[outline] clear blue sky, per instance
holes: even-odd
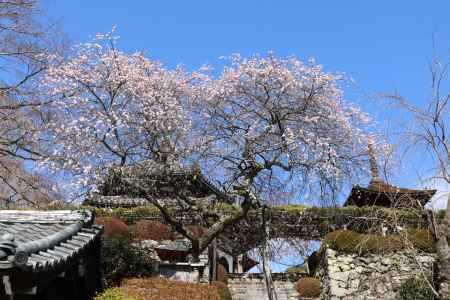
[[[79,0],[43,0],[43,6],[51,17],[60,22],[73,43],[88,41],[98,32],[109,32],[114,24],[120,37],[120,47],[126,51],[144,50],[149,57],[160,60],[171,67],[181,63],[191,70],[207,63],[220,68],[221,62],[218,57],[238,52],[245,56],[255,53],[266,54],[270,49],[280,56],[295,55],[303,59],[313,57],[328,70],[344,72],[355,80],[360,92],[354,100],[367,110],[374,109],[373,104],[367,105],[364,101],[376,93],[396,90],[419,104],[428,93],[429,81],[428,64],[433,52],[433,35],[436,42],[438,52],[448,56],[450,47],[450,0],[420,0],[336,1],[312,0],[308,1],[292,0],[288,1],[262,0],[192,1],[172,0],[157,1]],[[412,186],[412,179],[400,183]]]
[[[122,48],[128,51],[145,50],[151,58],[156,58],[171,66],[182,63],[192,70],[207,62],[217,66],[218,57],[236,52],[246,55],[274,50],[278,55],[296,55],[302,58],[314,57],[328,69],[343,71],[355,78],[361,88],[368,92],[373,92],[397,89],[412,97],[421,97],[424,93],[423,87],[428,83],[427,62],[432,52],[432,35],[436,37],[439,49],[447,52],[450,47],[450,1],[445,0],[351,1],[302,1],[262,0],[192,1],[172,0],[156,1],[80,0],[76,1],[60,0],[43,0],[44,7],[53,18],[61,21],[70,38],[75,41],[86,41],[96,33],[109,31],[113,25],[117,25]]]

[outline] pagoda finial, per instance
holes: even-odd
[[[372,180],[380,180],[378,172],[378,169],[376,161],[374,146],[374,141],[372,137],[371,136],[368,140],[368,153],[370,166],[370,170],[372,178]]]

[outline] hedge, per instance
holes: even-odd
[[[404,249],[410,245],[419,250],[427,252],[435,252],[435,242],[431,233],[427,230],[414,229],[406,230],[406,234],[398,235],[392,235],[384,236],[376,234],[362,234],[348,230],[339,230],[328,233],[324,238],[324,244],[333,249],[344,252],[357,253],[378,253],[389,252]]]

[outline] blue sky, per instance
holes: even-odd
[[[397,89],[414,98],[420,98],[424,93],[423,87],[428,83],[427,63],[432,53],[432,36],[434,35],[440,49],[448,52],[450,37],[449,1],[423,1],[417,0],[401,1],[271,1],[267,0],[189,1],[174,0],[156,1],[124,1],[111,0],[83,1],[43,0],[44,7],[55,20],[61,21],[70,38],[75,41],[86,41],[96,33],[109,31],[113,25],[117,25],[122,47],[126,51],[144,50],[153,58],[159,59],[170,66],[182,63],[193,70],[205,63],[217,64],[220,56],[238,52],[244,55],[273,50],[279,55],[296,55],[303,59],[314,57],[329,70],[344,71],[355,79],[363,90],[370,92]]]
[[[213,1],[177,1],[173,0],[155,1],[81,0],[77,1],[43,0],[43,7],[53,19],[60,22],[64,30],[74,43],[88,41],[98,32],[109,32],[114,24],[120,37],[120,47],[127,52],[144,50],[149,57],[160,60],[171,67],[181,63],[191,70],[195,69],[206,63],[220,69],[222,61],[218,57],[238,52],[245,56],[257,53],[266,54],[270,49],[280,56],[295,55],[305,60],[312,56],[329,71],[343,71],[355,80],[357,86],[348,92],[348,97],[374,116],[381,125],[385,121],[384,116],[371,100],[379,92],[397,91],[417,104],[421,103],[428,93],[429,81],[428,64],[433,54],[433,38],[438,54],[448,57],[450,46],[450,1],[443,0],[377,1],[326,1],[322,0],[308,1],[243,0]],[[412,186],[418,184],[414,176],[403,176],[397,184]]]

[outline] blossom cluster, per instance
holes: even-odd
[[[355,166],[354,161],[365,150],[366,138],[361,127],[368,119],[359,109],[345,102],[339,84],[342,76],[326,72],[313,61],[304,63],[294,57],[280,59],[271,54],[266,57],[254,56],[246,60],[235,54],[218,78],[214,78],[204,69],[190,73],[178,67],[170,71],[160,63],[149,59],[142,53],[125,54],[116,48],[116,39],[112,34],[98,35],[94,42],[79,45],[70,58],[54,57],[42,83],[51,101],[46,133],[49,140],[48,157],[40,163],[50,170],[71,175],[71,183],[79,190],[96,185],[110,166],[131,164],[146,159],[161,159],[168,156],[179,160],[196,159],[205,166],[211,163],[224,169],[223,176],[239,181],[250,163],[258,164],[271,173],[274,168],[288,172],[310,173],[311,178],[338,178]]]

